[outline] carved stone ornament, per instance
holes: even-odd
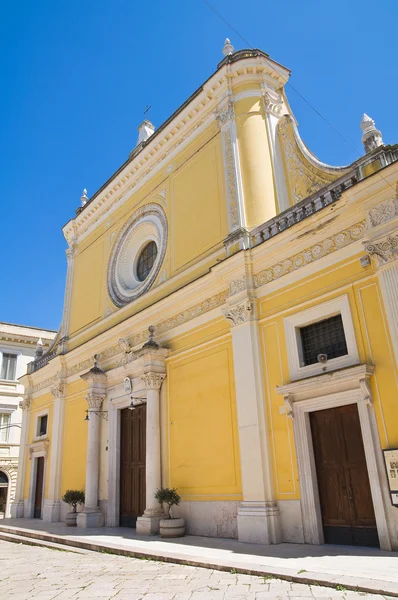
[[[125,377],[124,382],[124,387],[125,393],[130,394],[132,391],[132,383],[130,378],[129,377]]]
[[[51,392],[55,398],[60,398],[63,396],[64,392],[64,387],[65,387],[63,383],[58,383],[58,384],[54,386],[51,388]]]
[[[268,85],[262,82],[261,87],[264,103],[264,107],[266,112],[270,112],[276,116],[280,116],[282,112],[283,104],[283,100],[281,95],[273,90],[271,90]]]
[[[31,460],[33,455],[39,453],[44,456],[44,459],[48,457],[49,444],[49,440],[42,440],[40,441],[32,444],[28,447],[29,453],[29,457]]]
[[[293,395],[291,394],[286,394],[284,397],[284,402],[286,409],[286,413],[288,418],[292,418],[294,417],[293,404]]]
[[[106,396],[106,394],[97,393],[93,392],[91,392],[86,395],[86,399],[89,407],[89,409],[96,410],[100,410],[101,407],[104,400]]]
[[[381,241],[373,242],[364,242],[365,250],[375,258],[378,266],[388,263],[398,258],[398,234],[393,236],[388,236]]]
[[[369,228],[378,226],[387,222],[398,216],[398,197],[396,197],[385,201],[381,203],[369,210],[368,217],[368,224]]]
[[[230,282],[229,285],[228,292],[228,296],[230,297],[242,291],[246,290],[246,275],[242,275],[241,277],[237,279]]]
[[[147,390],[160,390],[160,388],[166,376],[165,374],[157,373],[153,372],[149,372],[141,376],[141,378],[144,383]]]
[[[229,99],[225,104],[220,106],[215,112],[216,119],[220,128],[234,118],[234,113],[233,100]]]
[[[223,313],[226,319],[230,322],[231,326],[236,326],[248,322],[254,318],[254,313],[252,301],[246,299],[242,302],[236,305],[231,307],[223,308]]]
[[[362,398],[364,402],[370,406],[373,404],[372,393],[371,391],[369,378],[370,377],[366,376],[359,380],[360,389],[362,394]]]
[[[31,405],[31,397],[29,396],[24,396],[23,400],[19,402],[19,407],[23,410],[29,410]]]

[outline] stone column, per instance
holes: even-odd
[[[85,502],[83,511],[78,514],[77,521],[77,525],[81,527],[98,527],[103,526],[103,516],[99,508],[99,452],[100,416],[95,413],[101,411],[102,404],[106,396],[105,385],[106,374],[97,366],[96,360],[94,366],[88,373],[81,376],[83,379],[88,381],[88,393],[86,397],[88,405],[88,423],[87,446],[86,471]]]
[[[60,335],[63,353],[67,351],[67,341],[69,332],[70,312],[72,294],[72,290],[74,270],[74,260],[77,246],[75,237],[70,241],[69,247],[66,251],[67,261],[67,272],[64,296],[63,316],[60,331]]]
[[[161,450],[160,427],[160,388],[165,378],[165,374],[154,372],[148,372],[141,376],[147,391],[146,435],[146,507],[143,516],[137,518],[136,532],[142,534],[155,534],[159,532],[159,524],[160,520],[164,514],[159,504],[154,497],[156,490],[161,487]]]
[[[18,461],[18,472],[16,486],[15,499],[11,506],[11,518],[21,518],[25,516],[24,511],[24,488],[26,473],[26,459],[28,436],[30,416],[31,397],[28,395],[24,395],[24,398],[19,405],[23,412],[22,417],[19,458]]]
[[[392,233],[384,236],[365,242],[365,249],[376,261],[378,277],[389,329],[396,361],[398,364],[398,233]]]
[[[235,304],[225,307],[222,312],[231,324],[238,423],[243,495],[243,501],[238,510],[238,539],[245,542],[266,544],[279,543],[281,538],[279,511],[274,496],[265,402],[261,356],[255,300],[247,297]]]
[[[48,497],[44,500],[43,515],[43,521],[50,522],[56,522],[60,521],[60,493],[62,446],[63,440],[64,418],[64,409],[65,405],[64,392],[65,385],[61,382],[50,389],[54,397],[53,412],[52,429],[51,433],[50,462]]]

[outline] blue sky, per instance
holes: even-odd
[[[147,104],[151,105],[150,118],[157,127],[216,69],[225,37],[230,37],[237,50],[247,45],[204,4],[203,0],[154,0],[150,3],[131,0],[49,0],[2,2],[0,26],[0,180],[2,195],[0,230],[1,271],[0,320],[56,329],[61,321],[66,267],[65,242],[60,228],[73,216],[84,186],[90,197],[125,160],[136,141],[136,130]],[[272,2],[264,0],[209,0],[253,47],[261,48],[292,71],[291,84],[361,153],[360,120],[364,111],[375,119],[386,143],[398,142],[398,119],[396,112],[398,92],[396,27],[398,11],[397,1],[336,0],[332,3],[315,0]],[[288,96],[305,142],[322,161],[340,165],[351,162],[359,156],[288,86]]]

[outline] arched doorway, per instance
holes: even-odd
[[[0,471],[0,519],[4,519],[6,517],[6,513],[8,504],[7,501],[8,501],[9,481],[7,475],[2,471]]]

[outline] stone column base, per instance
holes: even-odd
[[[23,500],[18,502],[14,502],[12,503],[10,508],[11,514],[11,518],[23,518],[24,516],[24,504]]]
[[[83,511],[78,513],[77,518],[77,526],[84,528],[94,528],[103,527],[104,521],[103,514],[99,511],[87,512]]]
[[[268,502],[256,502],[244,501],[238,509],[237,519],[238,533],[238,540],[242,542],[264,544],[274,544],[281,543],[282,539],[279,510],[276,503],[272,501]]]
[[[42,520],[45,522],[60,522],[60,502],[53,500],[45,500],[43,508],[43,515]]]
[[[150,515],[144,515],[137,518],[136,529],[137,534],[146,535],[154,535],[159,534],[160,525],[160,521],[165,515],[158,515],[154,516]]]

